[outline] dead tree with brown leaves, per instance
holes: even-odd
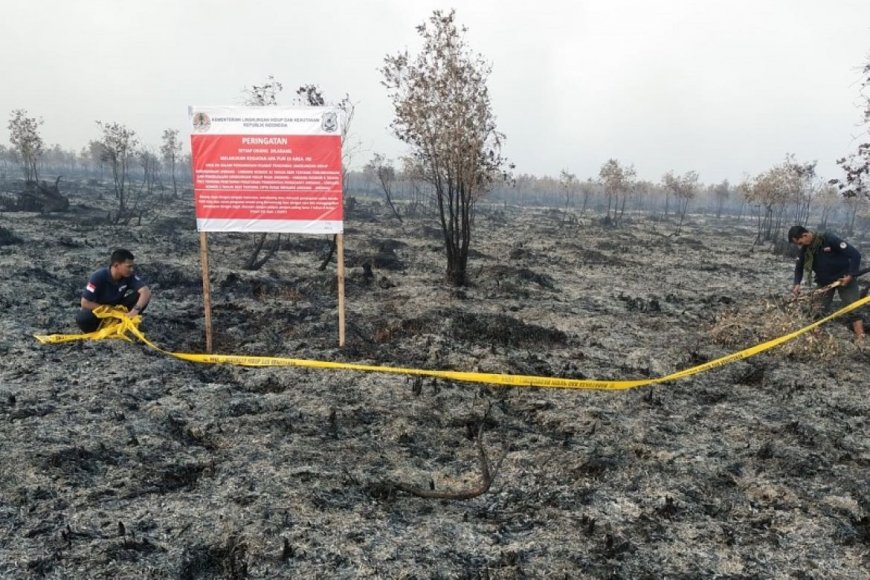
[[[511,167],[502,154],[503,135],[497,130],[487,83],[491,67],[481,56],[471,51],[464,37],[465,29],[457,25],[454,11],[444,12],[435,10],[426,23],[416,27],[424,47],[416,57],[406,51],[387,57],[381,71],[396,115],[391,127],[396,136],[411,147],[413,157],[421,172],[422,179],[432,185],[438,208],[438,215],[446,251],[448,282],[455,286],[464,286],[467,281],[467,265],[477,202],[490,190],[495,182],[504,178]]]
[[[392,163],[381,154],[375,153],[370,162],[366,164],[363,170],[364,174],[374,177],[380,184],[386,200],[394,216],[400,223],[404,222],[393,200],[393,195],[392,188],[396,178],[396,173]]]

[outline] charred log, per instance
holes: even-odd
[[[33,211],[43,213],[68,211],[70,203],[69,199],[60,193],[59,184],[62,176],[58,176],[52,185],[47,184],[45,180],[35,181],[26,181],[24,192],[20,193],[16,209],[20,211]]]

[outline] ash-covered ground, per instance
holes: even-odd
[[[117,246],[129,248],[155,295],[142,324],[148,337],[170,351],[204,352],[204,323],[198,238],[189,201],[164,201],[137,226],[107,226],[105,205],[81,190],[68,213],[0,213],[0,556],[0,578],[585,578],[870,578],[870,437],[867,353],[853,346],[848,328],[836,321],[824,329],[841,348],[834,358],[777,350],[677,382],[627,391],[584,391],[497,387],[374,373],[288,368],[255,369],[186,363],[120,340],[40,346],[31,335],[76,332],[73,320],[83,283]],[[346,217],[347,347],[339,349],[335,263],[318,270],[330,241],[324,236],[283,238],[277,255],[259,272],[241,269],[257,237],[243,234],[209,235],[215,351],[411,367],[625,380],[660,376],[733,351],[712,339],[711,330],[724,313],[745,312],[748,323],[762,324],[758,302],[790,289],[792,261],[753,245],[753,223],[698,216],[677,236],[672,223],[638,215],[617,229],[588,216],[569,224],[558,210],[481,207],[477,220],[467,289],[444,284],[445,258],[433,216],[407,216],[402,225],[378,202],[362,199]],[[394,484],[445,492],[474,489],[481,478],[480,442],[496,470],[489,491],[468,500],[417,498]],[[870,241],[854,240],[869,256]]]

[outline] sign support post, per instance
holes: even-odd
[[[337,280],[338,302],[339,338],[339,347],[345,347],[345,283],[344,260],[344,251],[343,234],[339,233],[337,236],[336,242],[337,246]]]
[[[207,237],[207,233],[203,231],[200,234],[200,259],[201,263],[205,317],[206,352],[211,354],[213,345],[212,340],[212,326],[211,307],[209,273],[208,260]]]

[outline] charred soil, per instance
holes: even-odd
[[[203,352],[204,327],[198,239],[189,202],[166,201],[138,226],[105,225],[82,189],[63,213],[0,212],[0,578],[294,578],[298,577],[477,578],[572,577],[869,578],[870,563],[870,400],[866,378],[870,356],[851,345],[849,330],[839,321],[824,327],[828,356],[816,349],[779,349],[681,381],[629,391],[579,391],[488,386],[374,373],[198,365],[169,358],[140,345],[111,340],[41,346],[32,335],[71,332],[81,286],[115,247],[129,247],[155,294],[142,325],[150,339],[172,351]],[[480,207],[466,289],[444,283],[444,253],[432,218],[409,215],[401,225],[378,202],[362,200],[346,215],[347,347],[338,349],[335,263],[318,270],[331,242],[325,236],[283,240],[275,257],[260,271],[242,271],[256,235],[209,235],[215,351],[412,367],[604,379],[656,377],[726,354],[751,335],[731,334],[731,344],[714,331],[725,316],[763,326],[765,301],[789,289],[792,261],[752,246],[752,224],[697,217],[675,237],[670,223],[639,217],[616,229],[587,218],[565,226],[551,210]],[[473,490],[481,481],[481,444],[495,468],[487,491],[464,501],[416,497],[396,483],[429,491]]]

